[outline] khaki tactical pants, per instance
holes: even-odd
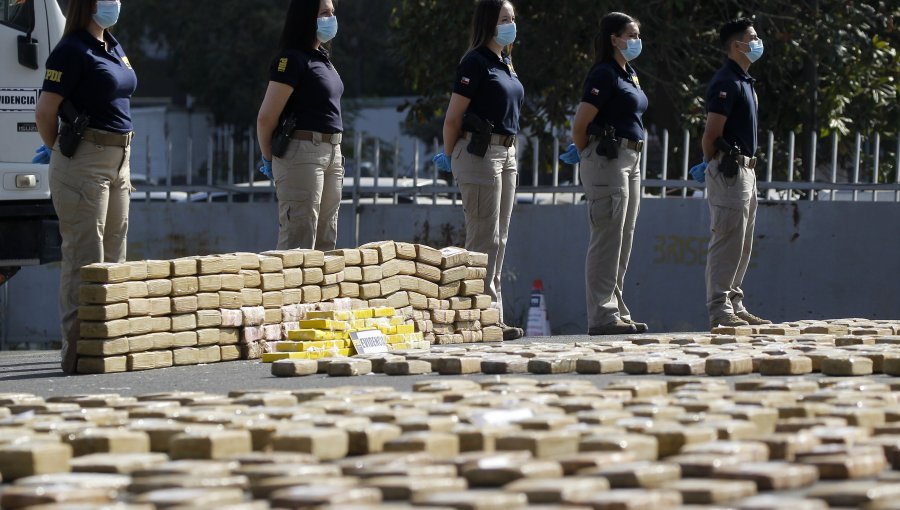
[[[489,258],[485,283],[485,290],[500,311],[502,322],[503,312],[501,276],[518,178],[515,146],[508,148],[502,145],[490,145],[484,158],[473,155],[466,150],[467,142],[460,138],[452,152],[452,172],[461,192],[466,224],[466,250],[488,254]]]
[[[631,252],[636,221],[639,212],[641,196],[640,153],[620,146],[618,158],[611,160],[596,153],[597,142],[591,142],[581,154],[580,176],[585,190],[591,229],[590,240],[585,263],[586,302],[589,329],[603,326],[621,319],[631,319],[630,313],[623,299],[624,279]]]
[[[70,373],[75,371],[77,342],[80,336],[80,326],[77,316],[79,302],[80,268],[85,265],[101,262],[125,262],[130,198],[132,189],[130,177],[130,148],[81,141],[73,158],[67,158],[60,153],[58,144],[54,147],[49,167],[50,189],[55,210],[59,218],[59,227],[62,240],[62,253],[59,309],[63,338],[62,347],[63,369]]]
[[[720,160],[711,161],[706,171],[706,189],[710,210],[710,221],[711,237],[708,249],[706,272],[706,288],[708,313],[711,320],[726,314],[746,311],[743,302],[744,293],[741,285],[747,270],[751,254],[757,207],[756,171],[741,166],[738,175],[732,178],[726,178],[718,171]]]
[[[322,251],[330,251],[336,247],[338,214],[341,199],[344,171],[344,159],[341,153],[340,145],[322,142],[319,133],[314,141],[291,140],[284,157],[273,160],[273,175],[275,179],[276,194],[279,204],[279,226],[278,249],[314,249]]]

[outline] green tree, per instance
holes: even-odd
[[[284,21],[287,2],[271,0],[193,0],[188,8],[180,8],[174,14],[172,0],[144,0],[127,3],[116,32],[126,45],[140,77],[141,68],[163,74],[174,86],[173,92],[192,95],[199,105],[212,111],[218,121],[240,125],[252,124],[267,84],[269,66],[274,56]],[[391,57],[389,23],[394,0],[374,2],[346,0],[336,3],[340,25],[339,34],[331,44],[333,59],[345,83],[345,97],[400,95],[408,92],[399,78],[399,63]],[[153,75],[148,80],[160,80],[159,75]]]
[[[766,54],[751,72],[758,80],[761,129],[778,132],[820,130],[820,135],[835,130],[845,133],[851,130],[893,132],[900,122],[900,109],[897,99],[900,76],[897,55],[900,38],[895,23],[900,17],[900,5],[891,1],[846,2],[839,0],[781,0],[688,2],[681,0],[655,0],[629,6],[628,13],[640,19],[645,49],[635,65],[651,104],[644,121],[676,133],[685,128],[699,136],[705,117],[703,99],[707,83],[724,58],[718,43],[718,28],[724,20],[740,16],[755,16],[757,29],[766,43]],[[546,133],[550,126],[567,129],[571,115],[580,98],[582,82],[593,61],[593,39],[603,15],[619,6],[615,3],[584,0],[550,2],[523,0],[514,2],[521,32],[513,53],[514,64],[527,91],[522,126],[534,133]],[[410,123],[427,123],[445,114],[456,64],[465,50],[473,1],[403,0],[394,12],[392,24],[408,84],[421,98],[410,106]],[[444,40],[436,45],[433,35],[442,33]]]

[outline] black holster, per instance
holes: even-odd
[[[618,153],[619,143],[615,133],[615,128],[609,125],[601,127],[591,123],[588,128],[588,134],[593,136],[599,141],[596,149],[596,153],[609,159],[618,159]]]
[[[89,119],[88,115],[80,113],[74,107],[70,100],[64,100],[61,105],[59,110],[60,124],[58,136],[58,141],[61,154],[68,158],[72,158],[75,154],[80,143],[83,137],[84,132],[89,123]]]
[[[282,112],[278,125],[272,135],[272,140],[271,151],[273,157],[282,157],[286,152],[296,126],[297,120],[296,115],[292,112]]]
[[[489,121],[482,119],[473,113],[468,112],[463,115],[463,131],[468,131],[472,133],[472,137],[467,147],[468,153],[484,158],[491,143],[491,139],[494,125]]]
[[[720,137],[714,141],[716,149],[723,153],[718,171],[727,178],[733,178],[739,173],[739,166],[738,159],[741,155],[740,149],[735,145],[730,145],[724,138]]]

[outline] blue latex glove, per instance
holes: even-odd
[[[32,160],[32,164],[49,164],[51,157],[51,150],[45,145],[41,145],[36,151],[36,156]]]
[[[260,165],[258,171],[274,182],[274,178],[272,172],[272,161],[268,160],[262,155]]]
[[[708,162],[704,161],[697,165],[696,165],[689,170],[689,173],[693,179],[699,183],[705,183],[705,171],[708,166]]]
[[[574,165],[581,162],[579,151],[574,143],[569,145],[566,151],[562,154],[561,154],[559,159],[565,163],[570,165]]]
[[[447,172],[451,171],[451,161],[446,154],[442,152],[436,155],[435,155],[432,161],[437,167],[439,171]]]

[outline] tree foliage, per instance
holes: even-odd
[[[220,122],[248,125],[253,123],[268,81],[268,72],[283,25],[287,2],[275,0],[195,0],[177,3],[170,0],[144,0],[127,3],[115,32],[124,42],[141,80],[159,80],[159,76],[142,75],[141,70],[164,73],[180,93],[193,95],[198,105],[211,110]],[[345,0],[336,3],[340,27],[338,36],[331,44],[333,60],[345,83],[345,97],[399,95],[406,92],[397,63],[391,59],[389,25],[393,1]]]
[[[703,98],[707,83],[724,58],[718,43],[718,28],[724,20],[740,16],[754,16],[758,32],[766,43],[766,54],[750,71],[756,77],[761,106],[761,128],[778,131],[814,129],[848,131],[895,130],[900,120],[900,107],[897,100],[900,71],[898,60],[900,5],[892,1],[845,2],[841,0],[717,0],[703,3],[683,0],[654,0],[630,5],[626,11],[640,20],[645,52],[633,63],[652,104],[646,116],[647,123],[674,130],[687,128],[697,133],[704,119]],[[527,93],[522,125],[536,132],[546,132],[548,126],[565,127],[581,95],[582,82],[593,61],[593,40],[603,14],[619,8],[617,3],[592,0],[569,0],[554,2],[515,0],[520,35],[513,50],[513,60]],[[466,47],[473,0],[402,0],[395,10],[392,24],[397,51],[401,54],[405,79],[421,98],[410,107],[410,118],[421,123],[442,116],[449,98],[455,66]]]

